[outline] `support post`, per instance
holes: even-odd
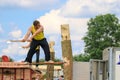
[[[47,65],[47,79],[45,80],[53,80],[54,72],[54,65]],[[55,45],[55,42],[53,41],[52,40],[49,44],[50,52],[51,60],[55,61],[54,60],[55,54],[53,46]]]
[[[66,62],[68,62],[63,65],[64,69],[63,72],[64,70],[64,80],[72,80],[73,76],[72,78],[73,74],[73,61],[72,50],[70,37],[69,26],[68,24],[63,24],[65,25],[61,25],[61,32],[62,42],[61,40],[62,48],[62,56],[64,61]]]

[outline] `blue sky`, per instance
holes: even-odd
[[[72,43],[72,47],[73,55],[84,53],[84,46],[85,44],[83,40],[82,39],[87,31],[87,21],[91,18],[95,17],[96,15],[109,13],[114,14],[119,18],[120,18],[120,9],[119,11],[120,5],[120,1],[118,0],[0,0],[0,56],[5,55],[7,55],[14,59],[16,61],[21,61],[25,59],[28,50],[20,48],[23,45],[29,44],[27,42],[25,43],[6,43],[7,40],[12,39],[20,39],[23,37],[27,30],[32,24],[32,23],[35,19],[39,20],[44,27],[45,29],[45,35],[48,41],[48,42],[53,41],[55,41],[55,45],[54,47],[55,53],[55,57],[60,58],[62,58],[61,45],[61,29],[60,25],[63,24],[69,24],[71,41]],[[44,54],[41,48],[41,54],[40,58],[43,58],[44,60]],[[33,58],[34,61],[35,57],[35,55]]]

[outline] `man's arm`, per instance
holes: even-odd
[[[31,27],[30,27],[24,37],[21,41],[21,42],[25,42],[27,40],[31,33]]]
[[[23,48],[29,48],[30,46],[30,42],[28,45],[24,46],[21,47]]]
[[[39,29],[30,37],[30,39],[31,41],[33,37],[34,39],[34,35],[35,36],[39,33],[43,31],[43,26],[41,25]]]

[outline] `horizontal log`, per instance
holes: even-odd
[[[65,63],[67,62],[42,62],[34,63],[36,62],[30,63],[25,63],[23,62],[19,64],[24,65],[60,65]]]

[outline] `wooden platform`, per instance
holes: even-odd
[[[60,65],[66,63],[64,62],[44,62],[34,63],[34,62],[29,64],[34,65],[38,65],[36,64],[41,65]]]
[[[34,63],[29,63],[25,64],[23,61],[23,65],[61,65],[67,62],[41,62],[37,63],[33,62]]]

